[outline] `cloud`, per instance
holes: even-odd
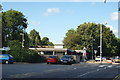
[[[58,8],[48,8],[44,14],[44,16],[48,16],[54,13],[60,13],[60,9]]]
[[[30,23],[36,26],[40,26],[41,23],[38,21],[31,21]]]
[[[110,25],[106,25],[106,27],[110,28],[110,30],[113,30],[113,27]]]
[[[117,37],[118,31],[119,30],[112,28],[114,27],[110,25],[106,25],[106,27],[109,27],[112,32],[113,30],[113,32]]]
[[[113,12],[111,15],[111,20],[115,20],[113,21],[118,20],[118,12]]]

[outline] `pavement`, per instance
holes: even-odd
[[[90,60],[85,63],[97,64],[101,64],[100,60],[99,62],[98,60],[97,62],[93,60]],[[120,64],[120,63],[111,62],[103,61],[102,60],[102,64]]]

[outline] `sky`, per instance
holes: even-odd
[[[32,29],[34,29],[40,33],[41,38],[46,37],[48,37],[50,41],[54,43],[55,44],[62,44],[62,42],[65,36],[66,32],[70,29],[76,29],[79,25],[84,23],[85,22],[90,22],[101,23],[103,24],[107,22],[107,27],[111,27],[110,28],[114,33],[116,36],[117,38],[118,34],[118,2],[106,2],[108,3],[100,2],[4,2],[2,3],[3,9],[4,11],[11,10],[9,9],[17,10],[23,13],[27,19],[28,21],[28,28],[25,30],[29,33]]]

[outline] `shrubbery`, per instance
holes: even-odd
[[[6,51],[3,53],[10,54],[14,57],[15,62],[30,62],[32,63],[35,62],[33,63],[38,62],[44,62],[46,60],[45,57],[38,55],[38,53],[36,51],[30,50],[27,48],[23,48],[21,47],[21,43],[19,41],[16,40],[12,41],[10,43],[10,49],[12,50],[8,51]]]

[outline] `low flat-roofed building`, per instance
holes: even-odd
[[[56,55],[60,58],[64,55],[69,55],[73,56],[76,61],[79,62],[80,60],[80,54],[78,54],[82,51],[77,50],[79,51],[71,50],[63,47],[65,46],[62,44],[55,44],[54,47],[46,47],[48,46],[34,48],[32,47],[33,48],[29,48],[29,49],[37,51],[39,55],[45,56],[47,59],[47,57],[52,55]]]

